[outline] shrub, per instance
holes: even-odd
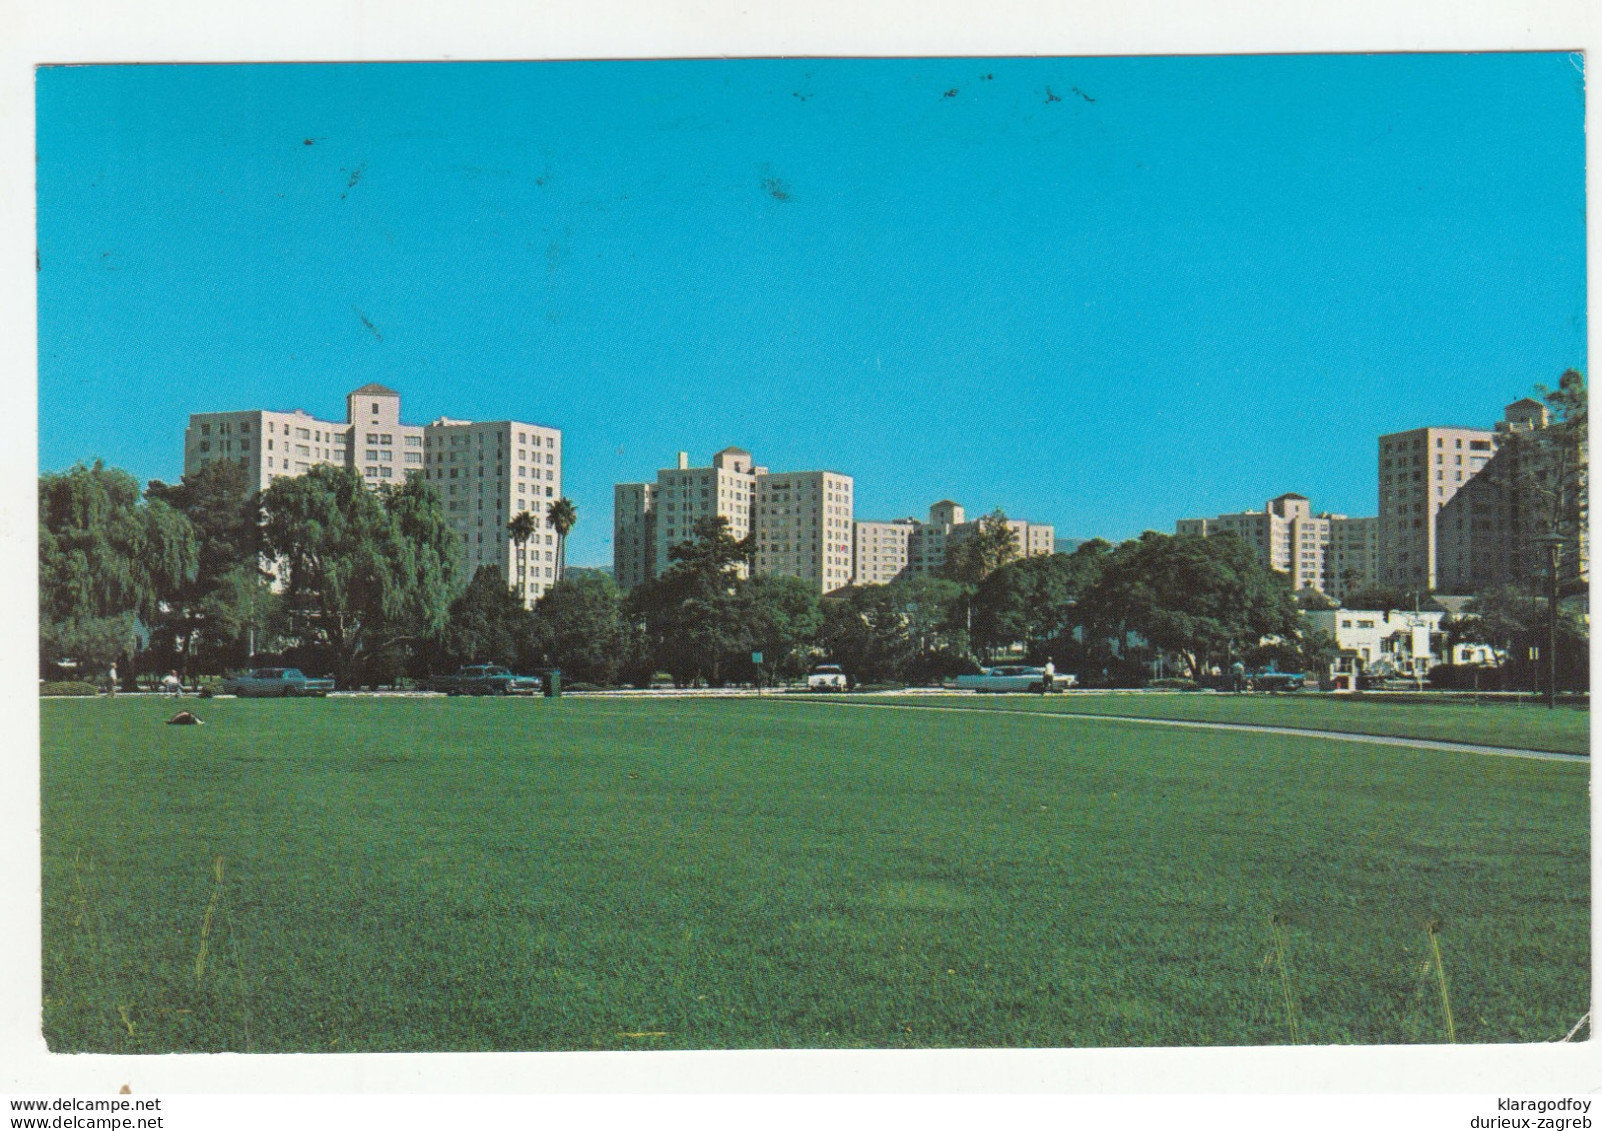
[[[1195,680],[1179,677],[1167,677],[1150,681],[1147,686],[1154,689],[1177,690],[1199,690],[1199,685]]]
[[[1503,673],[1497,668],[1446,664],[1440,664],[1430,669],[1427,680],[1434,689],[1495,691],[1503,688]]]
[[[40,683],[40,696],[95,696],[99,690],[94,683],[82,681],[56,681]]]

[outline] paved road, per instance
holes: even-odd
[[[1360,734],[1281,726],[1183,720],[1065,711],[1013,711],[974,707],[898,704],[879,702],[854,702],[838,699],[806,699],[792,697],[783,701],[864,709],[923,711],[946,711],[1053,719],[1083,720],[1129,724],[1292,736],[1333,741],[1562,762],[1590,762],[1586,755],[1415,738]]]

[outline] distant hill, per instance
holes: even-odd
[[[1085,540],[1081,539],[1076,539],[1056,538],[1054,541],[1054,551],[1057,553],[1073,553]]]
[[[565,570],[565,577],[574,579],[588,576],[605,577],[611,580],[614,576],[612,567],[602,566],[583,567],[571,566]]]

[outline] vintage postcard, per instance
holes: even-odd
[[[39,1033],[51,1054],[366,1054],[1535,1046],[1588,1041],[1592,990],[1585,58],[1579,51],[44,65],[36,71]]]

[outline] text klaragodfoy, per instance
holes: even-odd
[[[1472,1117],[1469,1126],[1474,1131],[1516,1131],[1521,1128],[1530,1131],[1579,1131],[1593,1127],[1588,1114],[1592,1101],[1567,1098],[1556,1100],[1524,1100],[1501,1096],[1497,1103],[1497,1113],[1530,1113],[1522,1116],[1495,1115]],[[1566,1113],[1578,1113],[1572,1117]]]

